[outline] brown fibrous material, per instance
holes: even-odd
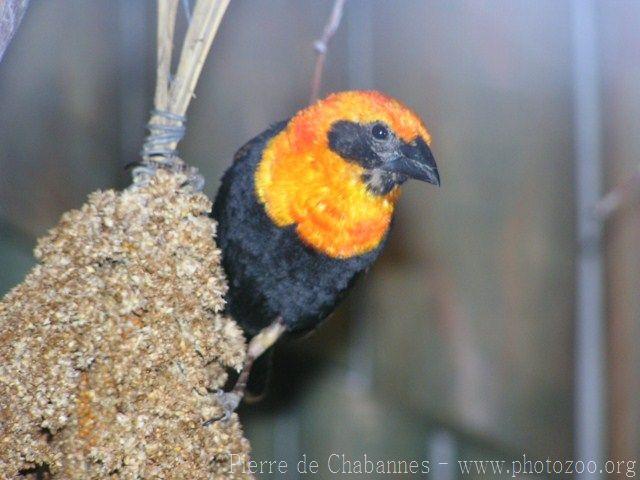
[[[215,224],[207,215],[212,205],[204,195],[184,189],[185,176],[160,172],[143,188],[92,193],[83,208],[65,213],[58,225],[39,241],[35,251],[39,264],[0,303],[0,478],[36,477],[34,471],[44,472],[44,478],[84,479],[103,478],[141,479],[152,478],[174,479],[246,478],[242,466],[250,449],[235,415],[229,423],[205,422],[223,413],[212,392],[224,384],[228,368],[241,369],[245,354],[245,343],[240,328],[222,313],[226,285],[214,239]]]

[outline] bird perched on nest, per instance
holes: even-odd
[[[217,243],[222,252],[224,269],[228,278],[227,311],[244,330],[250,340],[245,367],[231,393],[219,392],[227,419],[243,397],[253,362],[284,334],[309,331],[330,314],[352,286],[356,278],[374,262],[385,244],[400,186],[410,178],[440,185],[439,173],[429,146],[430,135],[417,115],[394,99],[374,91],[350,91],[333,94],[263,132],[238,151],[231,166],[224,176],[211,214],[218,223]]]

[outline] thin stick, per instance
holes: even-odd
[[[601,220],[605,220],[613,214],[625,204],[640,185],[640,164],[630,177],[617,186],[603,197],[596,203],[595,210],[596,214]]]
[[[169,170],[189,172],[189,184],[202,186],[203,180],[195,168],[186,166],[176,155],[176,148],[185,131],[184,123],[185,115],[207,55],[230,0],[198,0],[192,14],[187,13],[189,24],[182,47],[176,76],[171,81],[171,65],[176,17],[179,0],[158,0],[158,52],[157,79],[154,100],[155,111],[149,123],[150,132],[143,147],[143,162],[132,171],[135,185],[144,184],[160,165]]]
[[[170,77],[170,73],[176,17],[178,4],[178,0],[158,0],[157,31],[157,71],[156,86],[154,100],[154,106],[156,111],[166,111],[168,107]],[[149,124],[167,124],[167,120],[163,116],[152,115]]]
[[[198,79],[211,45],[230,0],[198,0],[195,6],[190,26],[185,39],[175,80],[170,88],[170,103],[169,107],[171,112],[178,115],[184,115],[192,97]]]
[[[344,8],[345,0],[335,0],[331,14],[327,23],[324,28],[322,37],[314,42],[314,48],[318,54],[316,60],[312,82],[310,99],[310,103],[314,103],[319,97],[323,73],[329,41],[335,34],[340,24],[342,17]]]
[[[158,16],[157,39],[157,77],[154,103],[156,110],[166,110],[168,106],[168,101],[169,83],[175,23],[178,5],[178,0],[158,0]]]

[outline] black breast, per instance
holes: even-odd
[[[375,260],[384,242],[374,250],[366,254],[344,260],[331,258],[303,244],[295,232],[295,226],[280,228],[274,225],[257,199],[254,192],[254,174],[266,143],[286,126],[286,122],[281,122],[252,140],[238,151],[230,168],[225,174],[214,204],[212,216],[218,223],[217,243],[223,254],[223,266],[228,278],[227,311],[243,328],[248,335],[253,335],[280,316],[291,332],[302,332],[313,328],[331,312],[351,286],[359,273],[363,271]]]

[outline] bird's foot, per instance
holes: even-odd
[[[232,415],[237,408],[244,396],[252,366],[256,358],[262,354],[276,342],[281,335],[285,332],[286,328],[280,317],[269,326],[260,331],[249,343],[244,367],[239,376],[233,389],[228,392],[221,390],[217,390],[215,394],[218,402],[223,408],[223,413],[221,416],[207,420],[203,423],[205,427],[217,421],[228,423]]]
[[[215,395],[216,399],[223,409],[223,413],[221,416],[210,419],[204,422],[204,425],[207,426],[217,421],[221,421],[226,424],[230,421],[232,415],[238,407],[243,396],[240,392],[233,390],[229,392],[225,392],[222,390],[216,390]]]

